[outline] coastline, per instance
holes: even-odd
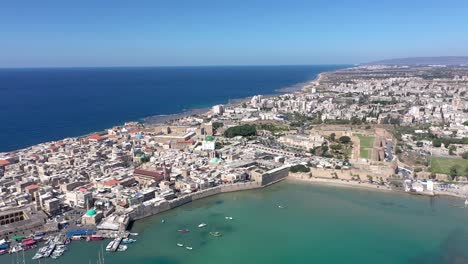
[[[187,117],[196,115],[200,115],[210,113],[212,105],[209,107],[195,108],[183,110],[182,112],[178,113],[163,115],[156,115],[145,117],[140,119],[144,125],[158,125],[166,123]],[[304,91],[308,84],[319,81],[323,73],[319,73],[315,79],[302,82],[289,86],[281,88],[275,89],[275,93],[269,94],[261,94],[264,98],[268,98],[284,94],[290,93],[294,93]],[[219,103],[227,106],[236,106],[248,101],[251,97],[256,95],[253,95],[241,98],[228,99],[228,103]]]
[[[179,113],[168,114],[164,115],[154,115],[146,117],[140,118],[144,125],[159,125],[180,119],[195,115],[206,114],[211,111],[211,107],[215,105],[211,105],[210,107],[192,108],[183,110]],[[273,94],[262,94],[263,98],[267,98],[289,93],[303,92],[308,85],[312,83],[319,83],[322,79],[324,74],[329,72],[321,72],[313,79],[302,82],[297,83],[292,85],[281,88],[275,89]],[[239,105],[249,100],[253,95],[241,98],[228,99],[228,102],[223,105],[230,106],[234,106]]]
[[[333,179],[317,178],[312,177],[312,178],[301,178],[293,176],[289,176],[285,179],[286,181],[297,182],[306,184],[321,185],[332,186],[336,187],[367,190],[386,192],[402,193],[403,192],[393,189],[386,186],[382,186],[361,182],[361,183],[353,181],[338,181]]]
[[[190,116],[197,115],[207,114],[216,103],[207,107],[203,107],[183,109],[179,112],[168,114],[159,114],[147,116],[131,120],[122,121],[114,125],[115,126],[128,122],[138,122],[144,125],[159,125]],[[317,74],[315,78],[280,88],[275,89],[273,93],[265,94],[260,94],[264,97],[267,98],[280,95],[282,94],[299,92],[304,91],[304,88],[309,84],[315,82],[319,82],[325,72],[322,72]],[[28,149],[33,146],[55,142],[68,138],[80,138],[88,136],[92,134],[105,132],[109,127],[98,130],[92,131],[75,136],[66,136],[56,140],[44,141],[24,147],[10,150],[0,150],[0,154],[5,154],[12,153]],[[251,97],[259,93],[241,98],[231,98],[223,105],[232,106],[239,105],[246,101],[250,100]],[[335,70],[327,72],[334,72]]]

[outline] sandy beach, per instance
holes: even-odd
[[[332,186],[338,187],[351,188],[357,188],[361,189],[378,191],[393,192],[399,192],[401,191],[391,189],[390,187],[362,182],[360,183],[356,181],[338,180],[333,179],[315,178],[314,177],[310,178],[304,178],[292,176],[288,176],[285,180],[291,181],[307,183],[312,184]]]

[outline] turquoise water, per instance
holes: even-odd
[[[232,193],[209,198],[186,205],[165,213],[136,222],[132,231],[140,233],[137,243],[130,245],[126,252],[106,253],[106,263],[165,263],[169,264],[190,263],[329,263],[468,263],[468,252],[465,248],[468,241],[468,234],[466,226],[468,210],[460,207],[464,203],[460,199],[444,198],[431,199],[427,197],[320,186],[297,183],[283,182],[261,190]],[[74,242],[67,253],[61,259],[42,261],[42,263],[88,263],[90,259],[95,263],[100,245],[105,246],[107,242]],[[193,247],[192,251],[175,246],[178,242]],[[209,236],[210,231],[222,231],[223,237]],[[191,229],[191,233],[181,234],[176,231],[183,228]],[[202,229],[196,226],[203,222],[209,225]],[[9,257],[1,257],[2,263],[9,263]],[[232,216],[234,220],[226,220],[224,216]],[[33,252],[27,252],[28,261]],[[283,210],[277,207],[283,205]]]

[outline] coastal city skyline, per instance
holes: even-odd
[[[110,3],[87,1],[71,4],[60,1],[47,1],[25,5],[20,2],[3,2],[0,9],[0,24],[4,25],[0,47],[0,68],[49,67],[162,66],[243,65],[353,64],[364,63],[385,59],[405,57],[438,56],[459,56],[468,54],[468,38],[464,27],[468,22],[466,15],[468,4],[462,0],[438,1],[397,1],[385,2],[364,0],[352,1],[300,1],[274,2],[261,0],[244,2],[214,1],[179,1],[175,2],[157,1],[141,1],[137,6],[129,2],[119,1]]]

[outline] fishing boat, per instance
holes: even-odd
[[[181,229],[179,230],[178,231],[178,232],[183,233],[188,233],[191,231],[187,229]]]
[[[219,232],[210,232],[210,235],[217,237],[219,237],[223,235]]]
[[[202,228],[207,226],[207,224],[206,223],[202,223],[197,226],[200,228]]]
[[[136,242],[136,240],[134,239],[128,238],[124,238],[122,241],[123,244],[130,244]]]
[[[177,243],[178,248],[179,247],[183,247],[184,245],[180,243]]]
[[[188,250],[192,250],[194,248],[190,247],[187,246],[186,249]]]

